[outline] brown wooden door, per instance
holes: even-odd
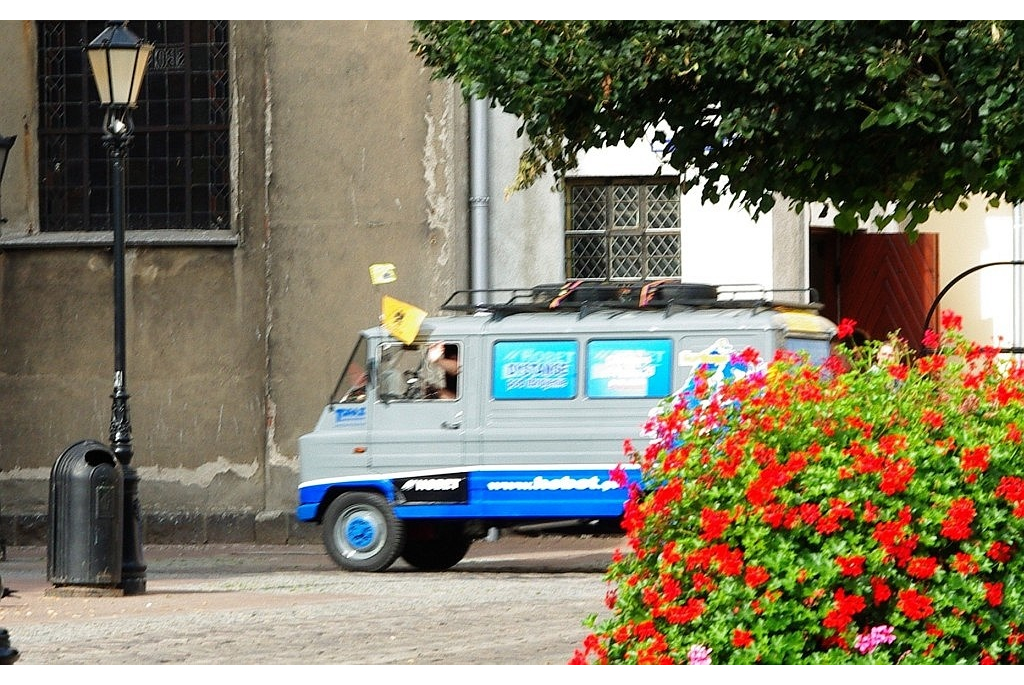
[[[882,339],[897,329],[911,347],[920,351],[926,316],[939,289],[939,266],[938,235],[921,233],[913,244],[904,235],[860,232],[850,235],[840,234],[831,229],[812,229],[810,236],[810,262],[811,286],[816,289],[824,307],[822,313],[836,322],[843,318],[855,319],[858,328],[870,339]]]

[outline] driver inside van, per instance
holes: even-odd
[[[458,359],[458,346],[453,343],[438,342],[431,345],[427,352],[427,361],[433,367],[443,372],[444,379],[437,389],[437,399],[453,399],[457,398],[458,376],[461,366]]]

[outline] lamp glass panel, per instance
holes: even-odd
[[[90,48],[88,54],[91,69],[96,83],[100,101],[104,105],[111,103],[111,97],[110,74],[107,63],[106,50]]]
[[[122,105],[133,105],[138,94],[138,86],[141,79],[141,73],[136,79],[136,62],[139,52],[134,47],[129,49],[109,49],[109,57],[111,89],[113,90],[111,104]]]
[[[138,49],[133,72],[134,79],[131,85],[130,97],[126,102],[133,107],[141,90],[141,86],[154,45],[149,43],[142,43]]]

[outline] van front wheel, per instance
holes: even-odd
[[[323,541],[329,554],[338,565],[347,570],[370,572],[382,571],[391,566],[401,553],[404,542],[404,525],[395,516],[384,497],[375,493],[359,492],[348,492],[340,495],[328,506],[323,521]]]
[[[415,568],[426,571],[441,571],[452,567],[464,558],[473,541],[464,532],[461,525],[444,523],[418,522],[409,526],[406,542],[401,557],[409,564]]]

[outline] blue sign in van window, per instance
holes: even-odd
[[[505,341],[495,343],[493,367],[493,395],[495,399],[568,399],[575,396],[578,376],[578,351],[576,341]]]
[[[667,396],[671,393],[672,367],[671,340],[666,339],[649,339],[645,340],[594,340],[587,343],[586,394],[592,398],[658,398]]]

